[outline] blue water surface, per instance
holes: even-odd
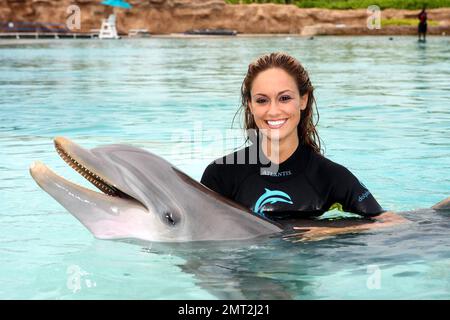
[[[298,37],[158,38],[111,41],[85,40],[0,41],[0,299],[206,299],[225,298],[340,299],[450,299],[450,216],[448,212],[404,213],[413,223],[406,226],[342,236],[310,243],[292,243],[277,239],[247,243],[169,246],[97,240],[67,211],[37,186],[28,173],[30,162],[40,160],[68,179],[88,187],[87,182],[64,163],[53,150],[53,136],[65,136],[86,147],[115,143],[131,144],[158,153],[198,181],[207,163],[243,144],[238,121],[231,130],[232,120],[239,104],[240,86],[249,62],[261,54],[273,51],[285,51],[297,57],[308,70],[314,87],[320,116],[318,131],[324,142],[326,156],[350,169],[371,191],[385,209],[403,211],[426,208],[450,195],[450,41],[448,37],[429,37],[426,44],[418,43],[414,37],[317,37],[312,40]]]

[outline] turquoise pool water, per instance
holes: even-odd
[[[113,143],[127,143],[145,148],[166,158],[195,179],[199,179],[205,166],[211,161],[242,143],[240,131],[229,129],[239,101],[240,85],[249,62],[261,53],[281,50],[296,55],[309,71],[314,85],[320,114],[319,132],[325,143],[327,157],[346,166],[365,183],[385,209],[400,211],[429,207],[450,194],[450,38],[430,36],[426,44],[418,44],[415,37],[396,37],[391,41],[386,37],[317,37],[312,40],[293,37],[238,38],[157,39],[108,41],[44,41],[12,44],[0,43],[0,299],[203,299],[207,298],[394,299],[450,299],[450,214],[446,212],[419,216],[413,212],[403,214],[415,222],[411,225],[308,243],[288,243],[276,238],[259,242],[215,245],[162,247],[158,245],[95,240],[87,230],[61,206],[37,186],[28,174],[28,165],[35,160],[41,160],[66,178],[87,186],[83,178],[66,166],[53,149],[52,138],[58,135],[66,136],[87,147]]]

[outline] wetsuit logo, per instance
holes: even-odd
[[[360,185],[365,189],[366,189],[366,191],[358,197],[358,202],[362,202],[365,199],[371,194],[370,192],[364,184],[360,181],[359,180]]]
[[[261,169],[261,175],[277,177],[281,177],[288,176],[292,175],[292,171],[290,170],[279,172],[273,172],[269,170],[265,170]]]
[[[253,211],[258,214],[264,216],[263,211],[265,205],[268,204],[273,204],[278,202],[282,202],[286,203],[293,204],[293,203],[289,195],[282,191],[276,190],[270,190],[266,188],[265,189],[265,193],[261,195],[255,204],[254,209]]]

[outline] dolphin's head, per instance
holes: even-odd
[[[282,231],[277,225],[260,217],[253,215],[247,210],[229,202],[192,179],[161,158],[142,149],[126,145],[108,145],[88,150],[63,137],[56,137],[54,141],[55,148],[62,159],[101,191],[97,192],[73,183],[58,175],[40,162],[33,163],[30,168],[31,175],[41,188],[48,193],[70,212],[98,238],[109,239],[132,238],[151,241],[161,241],[240,240]]]

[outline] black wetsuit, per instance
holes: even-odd
[[[255,145],[242,149],[211,163],[204,171],[201,181],[204,185],[228,198],[240,203],[257,214],[263,215],[270,219],[299,218],[318,216],[331,209],[337,208],[342,211],[351,212],[367,217],[378,215],[384,211],[366,187],[345,167],[334,162],[315,152],[311,147],[300,144],[296,151],[275,170],[270,168],[270,162],[261,151],[255,160]]]

